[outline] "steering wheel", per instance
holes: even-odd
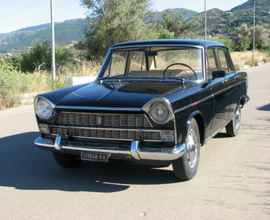
[[[171,64],[165,68],[164,73],[163,71],[163,76],[165,76],[166,71],[172,66],[177,65],[181,65],[187,67],[192,71],[195,76],[196,80],[198,79],[197,76],[196,72],[188,65],[183,63],[175,63]],[[191,80],[191,75],[185,71],[183,70],[186,74],[187,73]]]

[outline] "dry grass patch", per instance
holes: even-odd
[[[253,61],[253,51],[248,51],[244,52],[231,52],[231,56],[234,63],[236,69],[238,70],[243,69],[244,66],[246,65],[251,66],[255,66],[259,64],[257,63],[265,62],[269,60],[269,55],[265,52],[255,51],[254,55],[255,59]]]

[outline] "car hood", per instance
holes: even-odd
[[[169,93],[176,89],[181,91],[182,87],[182,83],[169,82],[137,81],[127,82],[95,82],[76,89],[70,93],[66,94],[55,104],[59,106],[83,106],[106,107],[121,107],[140,108],[144,106],[147,102],[156,97],[164,96]]]

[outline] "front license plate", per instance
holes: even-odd
[[[103,153],[89,152],[84,151],[82,152],[81,153],[81,159],[84,160],[95,161],[104,162],[108,162],[108,155],[107,153]]]

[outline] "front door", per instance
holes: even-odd
[[[209,65],[208,70],[209,74],[208,75],[212,77],[212,80],[211,85],[214,107],[214,115],[212,121],[212,125],[211,132],[213,133],[217,131],[226,123],[227,123],[228,118],[228,114],[230,106],[230,89],[228,75],[226,74],[224,77],[220,77],[214,78],[212,76],[213,72],[219,70],[224,70],[227,74],[229,71],[229,68],[227,64],[226,59],[225,49],[219,48],[210,48],[212,49],[207,49],[208,65]]]

